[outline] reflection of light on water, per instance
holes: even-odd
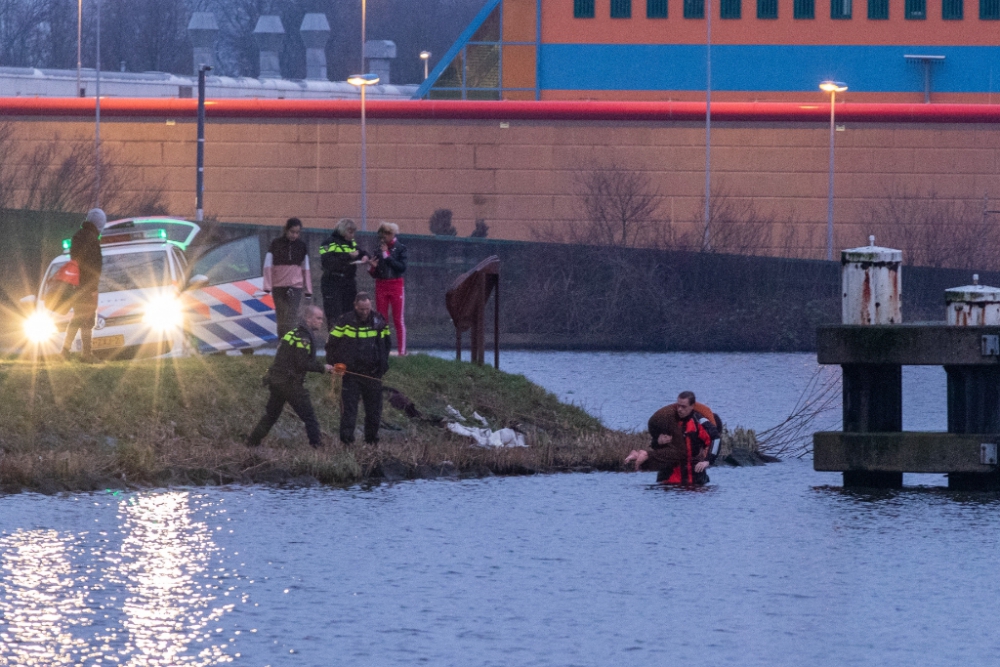
[[[187,493],[176,492],[142,496],[136,501],[122,502],[124,541],[121,548],[121,560],[117,565],[118,575],[129,594],[123,604],[124,624],[128,637],[121,654],[129,656],[128,665],[147,667],[162,665],[209,665],[233,660],[222,652],[222,646],[210,643],[213,633],[207,626],[232,608],[232,604],[212,607],[215,598],[199,580],[216,548],[206,525],[191,519]],[[191,643],[200,643],[205,646],[195,656],[187,652]]]
[[[0,637],[0,665],[38,666],[79,664],[79,653],[86,653],[88,640],[73,635],[69,630],[74,626],[89,625],[90,621],[85,588],[74,585],[72,567],[68,553],[72,537],[50,530],[16,531],[0,540],[4,576],[0,584],[0,611],[2,618]]]
[[[234,605],[221,603],[230,593],[218,593],[222,570],[209,571],[209,562],[219,553],[207,525],[192,518],[189,493],[162,493],[133,496],[117,505],[120,530],[70,533],[51,530],[20,530],[0,538],[0,666],[37,667],[113,664],[137,667],[178,666],[204,667],[233,661],[223,650],[229,642],[221,636],[217,621]]]

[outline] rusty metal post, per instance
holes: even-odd
[[[462,343],[462,330],[456,327],[456,361],[461,361]]]

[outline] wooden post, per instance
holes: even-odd
[[[499,275],[493,276],[494,282],[494,365],[495,369],[499,369],[499,356],[500,352],[499,335],[500,302],[499,289]]]
[[[902,432],[902,387],[901,366],[892,364],[843,364],[843,432],[865,433],[870,432]],[[902,472],[858,471],[844,471],[843,478],[845,487],[858,486],[884,488],[902,488]]]

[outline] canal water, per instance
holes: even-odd
[[[755,468],[713,468],[711,485],[697,490],[653,488],[650,474],[602,473],[453,481],[416,481],[365,489],[222,488],[48,496],[28,494],[0,497],[0,665],[415,665],[495,666],[525,665],[985,665],[1000,652],[994,617],[999,590],[1000,495],[949,493],[937,477],[914,477],[902,491],[871,493],[841,490],[839,475],[813,472],[807,459]],[[686,387],[729,412],[729,421],[762,429],[793,407],[816,368],[809,355],[639,355],[510,353],[503,362],[599,414],[610,425],[639,429],[650,411]],[[925,373],[905,377],[907,427],[943,428],[943,374]]]

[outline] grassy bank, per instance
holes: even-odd
[[[245,483],[350,484],[369,480],[445,475],[525,474],[583,469],[617,470],[627,450],[645,444],[644,436],[610,431],[579,408],[560,403],[554,396],[520,376],[421,355],[393,359],[385,383],[404,392],[429,420],[413,420],[386,402],[380,447],[342,448],[337,438],[338,416],[334,379],[312,375],[308,381],[327,445],[317,452],[308,446],[302,425],[288,409],[260,448],[250,450],[241,443],[262,412],[268,394],[259,382],[271,359],[263,357],[222,357],[116,362],[96,367],[64,362],[45,364],[11,361],[0,364],[0,492],[34,490],[46,492],[169,485]],[[433,423],[433,418],[444,416],[449,404],[468,416],[475,410],[495,428],[514,427],[524,433],[528,448],[483,449]]]

